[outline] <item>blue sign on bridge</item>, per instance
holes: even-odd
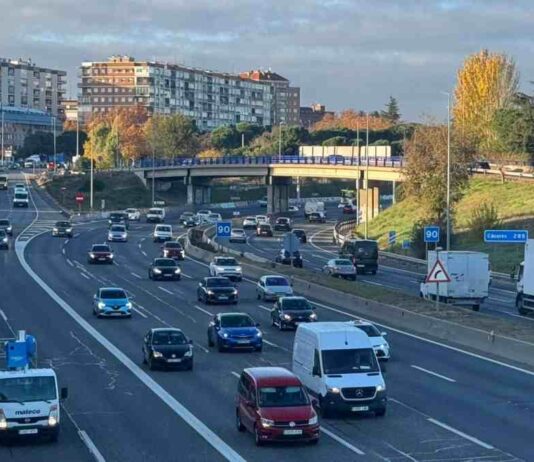
[[[528,239],[528,230],[484,230],[484,241],[487,243],[526,243]]]

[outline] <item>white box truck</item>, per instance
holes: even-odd
[[[524,260],[519,267],[517,277],[517,284],[516,288],[517,292],[516,297],[516,304],[519,314],[526,315],[530,312],[534,312],[534,239],[529,239],[525,245]]]
[[[306,219],[312,213],[316,212],[320,212],[325,213],[325,206],[324,202],[320,201],[306,201],[304,209]]]
[[[434,301],[438,295],[440,302],[458,305],[471,306],[474,311],[479,311],[480,305],[488,296],[490,277],[489,258],[487,253],[465,251],[428,251],[427,274],[432,271],[438,257],[451,282],[439,283],[439,294],[437,294],[438,284],[434,282],[422,282],[420,286],[420,293],[421,297]]]

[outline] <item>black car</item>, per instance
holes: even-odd
[[[373,240],[359,239],[352,239],[354,240],[345,241],[339,253],[340,257],[350,259],[356,268],[358,273],[365,273],[369,272],[374,275],[377,271],[378,267],[378,246],[377,241]]]
[[[4,230],[0,229],[0,248],[9,249],[9,239],[7,234]]]
[[[207,277],[200,280],[197,292],[197,297],[198,301],[202,301],[207,304],[214,303],[228,303],[237,304],[238,300],[238,290],[227,277]]]
[[[326,217],[324,213],[322,212],[313,212],[308,215],[308,220],[311,224],[311,222],[320,223],[325,223],[326,221]]]
[[[9,219],[0,219],[0,230],[3,230],[7,235],[11,236],[13,235],[13,231],[12,226]]]
[[[195,227],[199,225],[199,221],[197,217],[193,216],[189,216],[191,217],[187,217],[182,223],[184,228],[191,228]]]
[[[281,217],[277,218],[275,223],[274,226],[274,230],[277,231],[291,231],[291,220],[288,218],[284,217]]]
[[[257,226],[256,231],[256,235],[258,236],[273,237],[273,230],[270,224],[262,223]]]
[[[181,270],[175,260],[171,258],[155,258],[152,262],[148,270],[148,275],[149,279],[154,280],[181,280]]]
[[[114,260],[113,261],[114,256],[112,251],[108,244],[94,244],[91,249],[88,253],[88,263],[91,264],[102,263],[113,264]]]
[[[52,230],[52,236],[65,237],[73,238],[73,228],[72,224],[68,221],[59,221],[57,222],[56,222]]]
[[[126,226],[127,229],[129,226],[128,214],[123,212],[113,212],[109,214],[108,221],[109,226],[115,225],[116,224],[120,224]]]
[[[180,329],[174,328],[153,328],[144,337],[142,350],[143,352],[143,363],[148,365],[150,371],[157,367],[168,368],[179,368],[189,370],[193,370],[193,350],[192,341],[187,338]]]
[[[280,252],[275,259],[276,262],[281,263],[287,265],[293,265],[294,267],[303,268],[303,260],[301,255],[299,251],[294,251],[292,255],[290,251],[282,248]]]
[[[307,237],[305,231],[302,229],[293,229],[292,232],[299,240],[302,243],[306,243],[307,241]]]
[[[295,296],[289,296],[287,297],[281,297],[275,304],[271,312],[271,322],[273,326],[278,326],[279,330],[284,330],[286,328],[296,328],[299,323],[317,321],[317,316],[314,308],[305,297]]]

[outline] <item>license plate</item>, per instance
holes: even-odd
[[[222,300],[226,300],[229,298],[226,296],[219,296],[219,299]]]
[[[237,343],[240,344],[246,344],[250,343],[249,340],[238,340]]]
[[[174,359],[168,359],[168,362],[177,363],[182,361],[182,359],[180,358],[176,358]]]
[[[298,429],[292,429],[288,430],[284,430],[283,434],[286,435],[300,435],[302,434],[302,430]]]
[[[165,274],[164,277],[172,277],[172,274]]]
[[[357,265],[358,268],[363,268],[366,266],[364,265]]]
[[[104,261],[107,259],[104,257],[99,257],[98,260],[100,261]]]
[[[38,433],[38,429],[22,429],[24,430],[19,430],[18,433],[20,435],[36,434]]]
[[[352,407],[351,411],[352,410],[354,412],[368,411],[369,409],[369,407],[367,406],[355,406],[357,407]]]

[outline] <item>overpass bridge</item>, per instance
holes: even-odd
[[[235,177],[245,178],[250,177],[263,178],[267,187],[268,213],[286,212],[288,206],[289,188],[292,178],[298,177],[340,179],[353,179],[360,182],[363,207],[367,206],[374,210],[378,210],[378,188],[369,188],[369,181],[383,181],[392,183],[393,190],[397,181],[402,181],[403,158],[399,157],[340,158],[342,156],[317,157],[267,156],[247,157],[226,157],[202,159],[156,159],[153,164],[151,159],[143,159],[134,165],[134,171],[146,184],[151,181],[169,181],[182,179],[187,187],[187,204],[208,204],[211,200],[211,182],[212,178]]]

